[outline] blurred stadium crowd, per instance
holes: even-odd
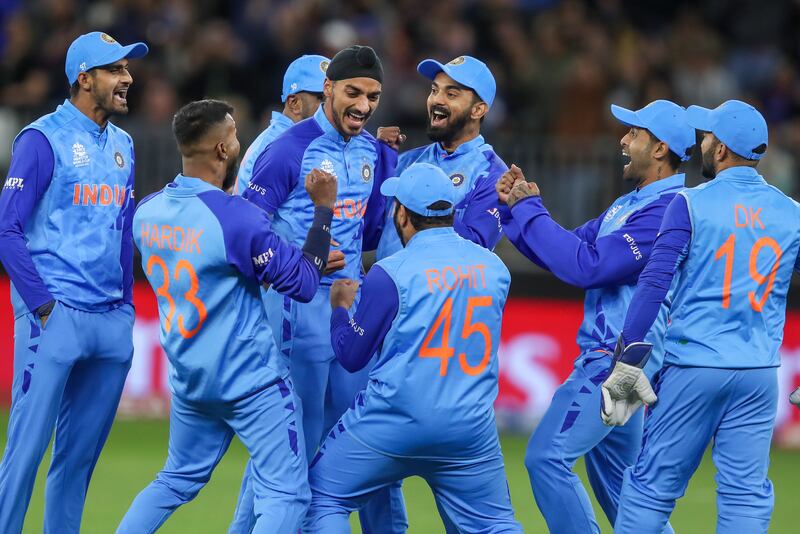
[[[123,42],[147,41],[152,52],[132,70],[136,82],[130,96],[132,115],[124,121],[137,143],[138,161],[148,138],[169,150],[155,159],[162,163],[175,157],[167,125],[180,104],[206,96],[225,98],[236,106],[243,142],[249,141],[267,121],[269,111],[278,108],[281,80],[286,64],[303,53],[332,54],[353,42],[374,46],[382,58],[387,76],[381,105],[369,128],[391,123],[410,129],[411,141],[424,142],[422,131],[428,85],[414,70],[419,60],[428,56],[445,61],[465,52],[486,60],[498,81],[498,98],[483,129],[488,139],[508,162],[539,156],[537,170],[549,160],[584,158],[577,180],[558,188],[558,173],[575,175],[574,167],[554,171],[551,190],[560,197],[563,221],[580,223],[619,192],[593,190],[598,173],[619,168],[617,159],[606,161],[619,132],[608,111],[609,102],[635,108],[660,97],[681,103],[714,106],[734,96],[756,104],[770,123],[770,148],[761,170],[767,179],[791,195],[800,193],[797,176],[800,162],[791,147],[800,146],[800,36],[797,32],[800,3],[794,0],[648,0],[338,0],[106,0],[2,0],[0,46],[0,140],[6,148],[20,126],[33,117],[50,110],[68,93],[62,65],[66,47],[77,34],[100,28]],[[569,205],[577,190],[592,201]],[[10,151],[2,150],[0,169],[5,168]],[[593,153],[602,153],[606,159],[598,162]],[[159,166],[143,172],[161,173]],[[597,139],[607,140],[595,149]]]

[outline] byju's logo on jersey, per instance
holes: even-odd
[[[116,164],[119,168],[123,168],[125,166],[125,162],[123,157],[121,153],[118,151],[114,153],[114,159]]]
[[[73,157],[73,165],[76,167],[83,167],[89,165],[90,159],[88,155],[84,146],[81,143],[77,142],[72,145]]]
[[[463,174],[459,173],[455,173],[449,177],[454,186],[457,187],[461,186],[465,181],[465,177]]]
[[[256,268],[263,267],[267,265],[274,256],[273,250],[270,247],[267,251],[257,256],[252,258],[253,263]]]
[[[22,190],[24,186],[24,179],[16,177],[8,177],[5,181],[3,189],[15,189]]]
[[[335,177],[337,177],[334,166],[332,161],[328,159],[324,159],[321,163],[320,166],[321,170],[330,174],[334,176]]]

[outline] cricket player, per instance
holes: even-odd
[[[503,214],[504,228],[509,238],[522,253],[567,283],[586,289],[584,320],[576,337],[580,351],[571,374],[555,393],[550,405],[529,442],[525,461],[536,502],[552,533],[600,533],[587,492],[572,470],[578,458],[584,455],[589,481],[596,497],[611,523],[615,520],[624,470],[634,463],[641,447],[643,410],[638,410],[628,425],[613,429],[603,425],[597,416],[601,400],[600,384],[607,375],[611,362],[611,355],[639,275],[649,256],[667,205],[684,186],[684,174],[678,172],[682,162],[689,159],[695,140],[694,130],[687,123],[685,109],[670,101],[658,100],[637,111],[611,105],[611,113],[630,129],[620,141],[623,155],[631,161],[623,168],[623,179],[636,185],[633,191],[619,198],[599,217],[572,231],[564,229],[553,220],[544,206],[537,185],[526,182],[521,170],[514,165],[497,184],[499,196],[511,209]],[[663,332],[666,315],[665,309],[649,339],[657,347],[645,372],[650,376],[659,369],[664,354],[658,337]]]
[[[660,533],[713,437],[712,456],[717,469],[717,534],[767,533],[774,501],[773,488],[767,477],[770,446],[776,416],[778,351],[783,337],[786,299],[793,270],[800,270],[800,205],[766,182],[755,170],[768,145],[768,125],[754,106],[732,99],[712,110],[696,106],[688,107],[688,122],[702,134],[702,172],[711,181],[678,194],[667,208],[661,230],[633,298],[624,323],[615,367],[603,386],[604,400],[603,419],[612,424],[623,423],[627,404],[651,404],[645,423],[646,440],[635,465],[625,473],[615,533]],[[674,278],[675,284],[669,323],[666,329],[664,367],[653,380],[655,395],[641,369],[650,349],[648,332]]]
[[[438,166],[424,163],[410,165],[399,178],[389,178],[380,189],[398,202],[393,221],[405,249],[376,263],[365,278],[361,301],[351,319],[348,310],[355,303],[358,281],[337,279],[330,290],[330,332],[336,358],[350,372],[364,368],[377,350],[379,358],[370,373],[369,384],[327,436],[311,467],[312,504],[304,526],[304,533],[349,533],[348,516],[377,492],[409,476],[419,475],[428,482],[438,502],[459,532],[522,532],[511,507],[493,409],[498,387],[498,349],[503,309],[510,284],[509,271],[495,254],[457,234],[453,229],[454,207],[460,195],[450,179]]]
[[[272,289],[265,296],[267,315],[281,351],[289,362],[292,379],[302,401],[306,454],[310,462],[327,431],[332,427],[366,385],[368,369],[353,375],[343,369],[333,354],[327,324],[331,312],[329,304],[330,287],[335,278],[360,279],[362,245],[368,231],[374,231],[376,224],[364,224],[373,213],[378,223],[383,219],[383,197],[376,203],[374,186],[393,174],[397,153],[378,141],[363,129],[379,103],[382,89],[383,69],[379,58],[370,47],[352,46],[337,53],[326,70],[324,89],[325,101],[311,118],[299,122],[273,141],[256,160],[251,182],[243,197],[264,209],[271,218],[272,229],[285,240],[297,244],[312,220],[312,204],[301,183],[301,178],[317,167],[338,178],[338,192],[331,232],[339,257],[331,257],[335,266],[321,280],[319,289],[310,303],[300,304]],[[398,486],[382,493],[361,513],[362,528],[367,532],[405,532],[407,524],[401,490]],[[230,533],[247,533],[253,517],[247,489],[248,467]]]
[[[493,103],[496,92],[496,83],[489,69],[483,62],[470,56],[460,56],[445,64],[428,58],[417,66],[418,73],[431,80],[431,90],[427,100],[428,122],[426,132],[433,143],[407,151],[400,155],[397,168],[398,174],[413,163],[424,162],[438,166],[449,176],[457,191],[454,228],[459,235],[492,250],[500,239],[501,233],[495,184],[507,167],[480,134],[480,126]],[[394,203],[388,202],[383,230],[377,250],[377,259],[388,257],[403,248],[392,222]]]
[[[182,158],[183,172],[162,190],[146,198],[136,209],[134,220],[135,243],[142,255],[142,266],[158,298],[161,342],[171,364],[169,384],[172,392],[168,459],[154,481],[137,496],[118,528],[119,533],[152,533],[181,505],[193,499],[208,480],[236,434],[250,453],[255,515],[254,532],[296,533],[309,502],[303,432],[297,420],[298,405],[287,367],[274,342],[260,298],[260,284],[268,284],[289,297],[306,302],[314,298],[328,253],[336,189],[336,177],[317,169],[305,176],[304,185],[314,206],[312,220],[301,249],[285,242],[271,231],[264,212],[243,199],[223,192],[233,184],[240,149],[231,105],[213,99],[189,103],[174,116],[173,129]]]
[[[132,82],[128,60],[144,56],[149,50],[143,42],[123,46],[106,33],[92,32],[76,38],[67,50],[65,69],[71,97],[55,110],[26,126],[14,140],[10,169],[0,197],[0,258],[12,281],[15,341],[12,401],[6,445],[0,469],[0,533],[21,533],[37,470],[55,427],[55,443],[45,491],[45,533],[78,533],[90,478],[110,429],[131,361],[134,312],[132,301],[133,268],[131,232],[134,186],[134,151],[131,136],[108,121],[112,116],[128,114],[127,95]]]
[[[281,101],[284,105],[282,112],[272,111],[270,126],[259,134],[244,154],[238,171],[234,193],[241,195],[246,191],[252,177],[255,161],[271,142],[295,123],[313,116],[322,102],[325,73],[330,62],[329,58],[319,55],[304,55],[290,63],[284,75],[282,88]]]

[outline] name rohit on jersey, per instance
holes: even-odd
[[[487,288],[484,273],[485,265],[479,263],[478,265],[456,266],[457,267],[446,266],[441,269],[426,269],[425,273],[428,289],[430,293],[448,291],[464,288],[470,289],[477,288]]]
[[[109,206],[113,205],[119,207],[124,205],[128,191],[126,187],[118,185],[111,186],[107,184],[98,184],[84,183],[82,184],[75,184],[73,188],[73,197],[72,201],[73,205],[94,206]],[[129,196],[134,197],[132,188]]]
[[[8,177],[5,181],[3,189],[7,189],[14,190],[12,189],[22,190],[24,186],[24,179],[17,177]]]
[[[198,230],[190,227],[186,228],[178,226],[149,224],[141,224],[141,243],[142,247],[146,247],[171,250],[201,254],[201,250],[199,240],[204,230]]]

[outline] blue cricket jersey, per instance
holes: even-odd
[[[445,151],[438,142],[407,151],[399,156],[396,174],[398,175],[410,165],[416,163],[429,163],[439,167],[448,175],[458,191],[454,223],[455,230],[463,237],[492,250],[501,238],[502,229],[499,219],[499,206],[495,185],[500,176],[509,168],[480,135],[475,138],[458,146],[452,154]],[[388,202],[385,211],[385,219],[377,250],[377,256],[379,260],[393,254],[403,248],[393,223],[394,211],[394,202]]]
[[[510,283],[510,273],[494,253],[460,236],[450,227],[429,229],[417,233],[401,251],[376,263],[365,279],[361,301],[352,320],[344,308],[335,309],[331,318],[333,348],[338,360],[351,371],[366,365],[375,348],[380,347],[376,362],[370,373],[367,388],[341,420],[350,433],[369,447],[388,455],[439,458],[478,458],[495,452],[498,445],[493,406],[498,386],[498,359],[502,314]]]
[[[678,192],[684,189],[685,174],[677,174],[657,181],[620,197],[599,217],[570,232],[557,224],[545,209],[539,196],[530,197],[515,204],[510,211],[504,210],[502,216],[505,231],[512,243],[525,255],[567,283],[586,289],[584,304],[584,318],[577,336],[577,343],[582,353],[596,350],[613,351],[640,274],[646,263],[656,238],[666,207]],[[645,369],[649,376],[661,367],[664,354],[662,336],[665,326],[668,305],[666,303],[648,340],[654,344],[653,354]]]
[[[261,132],[251,144],[246,151],[241,161],[238,171],[234,192],[239,195],[243,195],[249,186],[253,173],[255,162],[271,142],[288,129],[295,124],[293,121],[281,112],[273,111],[271,115],[271,119],[268,128]]]
[[[131,227],[134,187],[134,159],[133,142],[128,134],[111,123],[102,129],[67,100],[55,110],[25,127],[15,140],[10,168],[0,198],[0,257],[12,281],[12,301],[16,318],[54,299],[83,311],[102,312],[132,301],[132,258]]]
[[[752,167],[738,166],[721,171],[712,181],[682,192],[669,206],[651,258],[642,275],[625,322],[624,337],[627,343],[639,341],[648,330],[667,287],[674,285],[669,322],[665,335],[666,363],[675,365],[735,369],[780,366],[778,350],[783,339],[786,299],[793,270],[800,270],[800,205],[766,182]]]
[[[264,212],[238,196],[232,196],[199,179],[178,175],[173,182],[141,202],[134,215],[134,238],[142,256],[142,267],[158,298],[162,343],[170,362],[170,387],[174,394],[191,401],[230,401],[245,397],[288,375],[288,370],[278,352],[260,298],[260,284],[270,284],[278,291],[298,300],[309,301],[316,292],[320,276],[316,266],[300,249],[284,242],[271,230]]]
[[[379,191],[373,195],[373,185],[378,190],[383,180],[392,175],[396,162],[391,156],[394,151],[388,150],[366,131],[346,141],[325,116],[323,103],[313,117],[297,123],[267,146],[256,160],[250,185],[243,196],[263,209],[271,216],[273,230],[285,240],[298,245],[302,243],[313,218],[314,207],[304,187],[305,177],[312,169],[317,168],[335,175],[338,181],[338,191],[331,234],[345,256],[346,265],[344,269],[323,277],[321,285],[329,285],[337,278],[359,279],[362,274],[361,257],[365,228],[365,217],[376,211],[381,215],[383,207]]]

